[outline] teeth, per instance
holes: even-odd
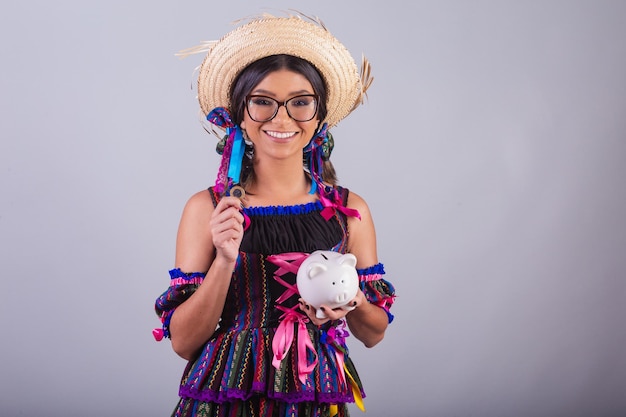
[[[294,135],[296,133],[292,132],[280,132],[270,131],[266,131],[266,133],[270,136],[280,139],[285,139],[290,137]]]

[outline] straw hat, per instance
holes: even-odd
[[[184,51],[179,55],[202,52],[208,52],[199,69],[198,86],[198,97],[202,111],[205,115],[217,107],[224,107],[232,110],[228,94],[237,75],[252,62],[271,55],[284,54],[296,56],[309,62],[319,71],[326,83],[328,96],[326,121],[330,127],[335,125],[363,102],[366,91],[373,79],[370,75],[369,62],[364,57],[360,73],[354,60],[347,49],[327,30],[319,20],[300,15],[281,17],[266,15],[254,19],[228,33],[218,41],[208,42],[202,46]]]

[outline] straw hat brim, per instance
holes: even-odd
[[[202,111],[205,115],[218,106],[232,110],[229,95],[232,84],[241,71],[253,62],[268,56],[280,54],[288,54],[304,59],[313,65],[323,77],[327,88],[327,115],[325,121],[332,127],[345,117],[362,102],[368,83],[365,88],[355,62],[348,50],[328,30],[318,23],[306,20],[299,16],[281,17],[265,16],[251,21],[233,30],[212,44],[199,70],[198,85],[198,97]]]

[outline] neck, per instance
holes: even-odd
[[[290,205],[301,204],[316,200],[315,196],[309,194],[310,186],[310,182],[304,170],[301,162],[296,164],[285,161],[282,163],[274,163],[270,165],[259,163],[255,164],[255,181],[251,186],[249,192],[254,201],[253,205]]]

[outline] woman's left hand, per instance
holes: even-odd
[[[316,309],[301,298],[299,300],[299,309],[306,314],[313,324],[319,326],[329,321],[338,320],[343,318],[351,311],[367,302],[365,296],[361,290],[359,290],[356,296],[343,307],[339,307],[333,309],[326,305],[321,305],[320,308],[326,317],[324,318],[318,318],[316,315]]]

